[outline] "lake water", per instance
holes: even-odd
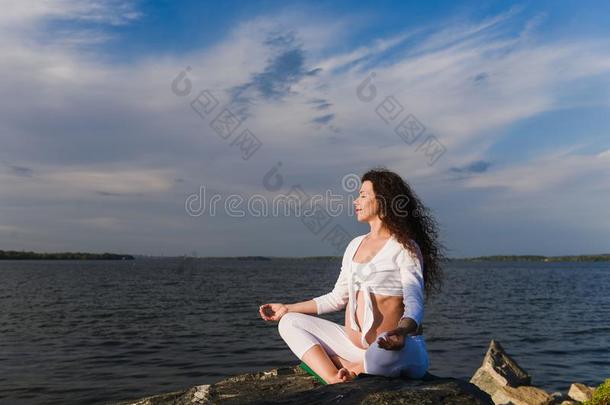
[[[176,390],[209,383],[235,374],[298,364],[298,360],[279,337],[275,323],[267,323],[258,317],[258,306],[267,302],[295,303],[331,291],[339,272],[340,262],[313,259],[257,261],[179,258],[175,259],[140,259],[133,261],[0,261],[0,404],[99,404]],[[550,391],[567,390],[573,381],[596,385],[610,376],[610,263],[540,263],[506,262],[476,263],[452,262],[447,265],[444,292],[426,303],[424,330],[433,374],[468,379],[479,366],[492,338],[498,340],[512,357],[533,376],[533,384]],[[341,324],[342,312],[323,316]]]

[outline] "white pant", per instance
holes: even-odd
[[[385,336],[386,332],[376,337],[375,341],[366,349],[360,348],[353,344],[346,333],[343,326],[313,315],[293,312],[289,312],[282,316],[278,325],[278,329],[281,336],[295,355],[300,359],[308,349],[316,344],[320,344],[329,356],[337,355],[350,362],[364,362],[364,372],[368,374],[395,377],[402,375],[412,378],[422,378],[427,371],[429,363],[426,345],[422,335],[410,336],[405,337],[405,346],[400,350],[387,350],[379,347],[377,341],[380,336]]]

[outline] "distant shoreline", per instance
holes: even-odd
[[[562,256],[543,256],[521,255],[503,255],[457,258],[448,258],[449,261],[477,262],[490,261],[513,261],[536,262],[601,262],[610,261],[610,254],[602,254],[598,255],[584,255]],[[291,260],[295,261],[308,260],[334,261],[341,260],[342,256],[313,256],[303,257],[243,256],[226,257],[218,256],[199,257],[195,256],[178,256],[179,258],[190,259],[227,260],[241,260],[258,261],[281,260]],[[145,256],[140,256],[143,258],[163,258],[165,257]]]
[[[97,253],[71,252],[49,253],[39,253],[28,251],[8,251],[0,250],[0,260],[135,260],[134,256],[122,254],[104,253],[99,254]]]
[[[561,256],[544,256],[522,255],[501,255],[458,258],[448,258],[449,261],[477,262],[492,261],[513,261],[536,262],[601,262],[610,261],[610,254],[601,254],[597,255],[583,255]],[[189,259],[226,260],[241,260],[258,261],[281,260],[291,260],[295,261],[308,260],[333,261],[341,260],[342,256],[316,256],[294,257],[258,256],[206,256],[199,257],[183,255],[185,256],[173,256],[178,258]],[[140,256],[136,255],[136,258],[140,257],[145,258],[156,258],[161,259],[170,257],[148,256]]]
[[[610,254],[601,254],[597,255],[578,255],[556,256],[517,255],[501,255],[485,256],[465,258],[451,259],[457,261],[477,262],[482,261],[515,261],[538,262],[588,262],[595,261],[593,262],[610,261]]]
[[[21,251],[6,251],[0,250],[0,260],[125,260],[148,259],[195,259],[218,260],[264,261],[279,260],[291,260],[295,261],[308,260],[313,260],[332,261],[341,260],[341,256],[317,256],[295,257],[265,256],[192,256],[187,255],[175,256],[127,255],[129,254],[70,252],[48,253],[41,253]],[[449,258],[448,261],[469,262],[496,262],[501,261],[540,262],[603,262],[610,261],[610,254],[599,254],[597,255],[577,255],[555,256],[529,255],[498,255],[458,258]]]

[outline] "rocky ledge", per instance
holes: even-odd
[[[237,375],[212,384],[196,386],[188,389],[118,403],[115,405],[141,405],[246,404],[314,404],[331,403],[358,404],[496,404],[537,405],[574,404],[591,399],[594,389],[581,384],[573,384],[568,394],[556,393],[550,394],[539,388],[532,386],[530,376],[506,353],[498,342],[492,340],[481,367],[476,372],[470,382],[453,378],[444,378],[427,374],[421,381],[361,374],[355,379],[343,384],[322,385],[299,366],[272,369],[267,371]]]

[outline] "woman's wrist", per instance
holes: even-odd
[[[400,332],[404,336],[412,332],[415,333],[417,330],[418,326],[416,322],[412,319],[407,317],[405,318],[401,318],[398,323],[398,327],[397,328]]]
[[[287,309],[287,313],[289,312],[293,312],[292,309],[292,304],[284,304],[284,305]]]

